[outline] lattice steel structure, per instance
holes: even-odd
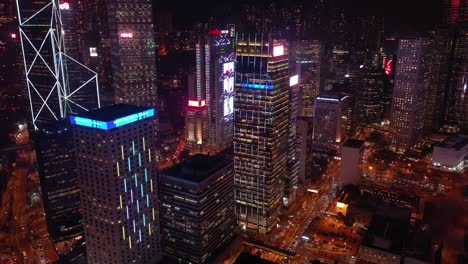
[[[64,118],[70,113],[86,111],[100,107],[98,81],[96,73],[79,62],[67,55],[65,51],[64,30],[61,15],[61,10],[67,10],[71,7],[68,3],[57,0],[41,0],[37,1],[27,0],[16,0],[17,6],[21,44],[28,95],[30,104],[31,119],[35,131],[51,123]],[[76,70],[68,70],[76,67],[80,69],[78,75]],[[74,72],[73,76],[69,76],[69,72]]]

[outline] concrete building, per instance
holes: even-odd
[[[315,100],[314,111],[314,122],[313,126],[314,130],[313,137],[314,145],[314,149],[318,149],[326,151],[339,149],[341,144],[346,138],[346,131],[347,127],[346,116],[346,101],[348,97],[333,92],[321,93]]]
[[[344,144],[342,149],[341,158],[340,176],[338,181],[341,186],[350,184],[357,185],[362,173],[362,163],[364,148],[364,141],[352,139],[348,139]]]
[[[90,264],[141,263],[155,263],[160,259],[161,253],[160,245],[157,185],[157,166],[155,156],[155,112],[153,108],[128,105],[114,105],[78,115],[70,115],[73,130],[74,142],[76,148],[79,185],[81,190],[81,202],[86,243],[87,259]]]
[[[430,86],[430,74],[431,44],[431,40],[423,38],[410,38],[406,39],[400,39],[398,50],[398,59],[395,77],[395,83],[393,91],[391,120],[390,121],[390,132],[391,148],[393,151],[402,153],[408,150],[420,140],[424,132],[424,125],[426,105],[426,96]]]
[[[296,158],[299,163],[299,184],[304,184],[312,180],[312,147],[313,125],[313,117],[298,117],[297,122]]]
[[[313,112],[313,108],[314,98],[319,95],[320,91],[321,77],[321,62],[323,58],[324,46],[319,40],[301,40],[293,43],[292,48],[293,53],[291,56],[293,59],[292,66],[299,75],[299,85],[302,91],[302,95],[299,101],[299,116],[312,116]]]
[[[208,108],[205,100],[189,100],[186,110],[186,128],[185,126],[186,134],[186,147],[190,154],[193,155],[198,153],[202,153],[206,154],[210,152],[211,148],[210,146],[209,129],[209,117]]]
[[[434,145],[432,156],[432,164],[434,167],[457,172],[461,173],[465,171],[466,167],[468,167],[468,136],[464,135],[455,135],[449,137],[443,141]]]
[[[168,256],[175,258],[184,263],[205,263],[209,256],[226,241],[232,237],[236,221],[234,213],[234,199],[233,162],[219,154],[212,156],[197,154],[183,162],[161,172],[159,182],[161,231],[163,239],[163,252]]]

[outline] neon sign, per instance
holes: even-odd
[[[229,30],[210,30],[210,34],[215,35],[225,34],[229,33]]]
[[[90,47],[89,49],[90,53],[90,57],[98,57],[97,48],[95,47]]]
[[[387,58],[386,57],[384,64],[385,73],[388,75],[391,75],[393,71],[393,59]]]
[[[12,37],[10,38],[16,39],[17,37],[18,36],[14,33],[13,32],[10,36]]]
[[[124,33],[120,33],[120,37],[123,38],[133,38],[133,33],[129,32],[122,32]]]
[[[104,121],[96,120],[84,117],[74,116],[70,116],[70,123],[79,126],[94,128],[102,130],[108,130],[126,125],[132,123],[151,117],[155,115],[155,109],[150,109],[141,112],[122,117],[109,121]]]
[[[281,46],[277,46],[273,47],[273,57],[275,57],[284,55],[284,48],[281,44]]]
[[[299,76],[297,75],[293,75],[295,76],[290,77],[290,86],[294,86],[294,85],[298,84],[299,78]]]
[[[195,107],[202,107],[206,105],[206,101],[204,100],[199,101],[197,100],[189,100],[188,102],[188,106]]]
[[[255,84],[243,83],[242,82],[241,87],[245,88],[262,89],[266,89],[271,90],[273,89],[273,85],[269,84],[271,85]]]
[[[70,7],[69,3],[65,2],[63,4],[62,2],[59,6],[59,9],[62,10],[69,10],[70,8]]]

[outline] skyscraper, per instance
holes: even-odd
[[[64,37],[65,32],[70,32],[62,23],[61,11],[66,13],[70,11],[70,6],[55,0],[41,1],[34,1],[22,0],[17,2],[19,26],[19,39],[21,40],[22,58],[24,73],[24,88],[28,97],[29,127],[33,132],[30,137],[35,143],[39,173],[43,195],[48,231],[53,242],[58,242],[82,236],[82,226],[79,195],[80,190],[77,184],[76,172],[71,133],[68,121],[63,119],[69,114],[94,109],[100,106],[98,86],[96,73],[81,64],[65,52],[66,45],[73,45],[70,37]],[[70,50],[77,49],[71,46]]]
[[[426,107],[426,98],[430,83],[429,69],[430,63],[431,39],[419,38],[415,38],[399,39],[398,56],[395,78],[395,83],[393,91],[390,131],[391,149],[397,152],[403,152],[409,149],[420,140],[424,132],[424,115]]]
[[[357,102],[357,109],[360,122],[367,124],[375,122],[379,122],[383,119],[384,103],[383,99],[384,93],[384,73],[382,69],[376,69],[364,68],[359,77],[356,100]]]
[[[155,112],[153,108],[119,104],[69,117],[72,124],[77,157],[77,167],[81,192],[81,204],[83,211],[83,220],[86,242],[88,263],[110,264],[121,263],[155,263],[160,257],[160,245],[156,166],[155,153]]]
[[[299,116],[312,116],[314,98],[320,93],[321,63],[323,55],[323,46],[319,40],[301,40],[294,43],[292,48],[293,54],[291,55],[293,59],[293,64],[292,66],[299,75],[299,83],[302,93],[299,103]]]
[[[18,10],[19,28],[23,57],[24,70],[30,106],[29,110],[31,127],[35,130],[64,118],[70,113],[75,113],[81,111],[87,111],[99,107],[99,92],[97,88],[97,77],[95,73],[65,53],[64,32],[61,17],[60,10],[66,8],[55,0],[35,1],[22,0],[18,2]],[[86,79],[76,75],[70,76],[67,68],[72,67],[72,65],[79,68],[85,75]]]
[[[56,122],[36,132],[35,138],[36,153],[41,186],[42,198],[44,202],[44,209],[46,216],[47,230],[53,243],[71,240],[83,235],[83,230],[80,200],[80,190],[78,186],[78,178],[76,174],[75,153],[72,140],[72,133],[69,121],[65,119]]]
[[[238,34],[236,42],[237,62],[236,77],[235,104],[234,161],[236,212],[239,224],[244,228],[253,229],[259,232],[268,232],[276,223],[283,195],[284,181],[287,171],[288,149],[289,100],[288,89],[289,84],[288,71],[288,50],[284,42],[273,38],[270,34]]]
[[[174,166],[161,172],[159,183],[161,210],[161,231],[163,239],[163,250],[166,255],[186,262],[199,263],[206,263],[209,256],[233,235],[235,225],[234,204],[233,164],[231,159],[224,157],[220,154],[211,156],[198,154]]]
[[[186,147],[191,155],[199,153],[204,153],[206,154],[210,152],[209,123],[208,107],[206,104],[206,100],[199,101],[197,100],[189,100],[186,110],[186,122],[185,126],[186,138]]]
[[[235,58],[234,43],[235,29],[233,25],[227,25],[223,30],[210,28],[207,24],[201,24],[198,29],[198,41],[196,44],[196,64],[193,91],[188,92],[193,95],[189,100],[205,101],[207,107],[209,119],[209,142],[206,142],[212,152],[217,152],[227,147],[232,144],[233,132],[233,113],[234,91],[234,66]]]
[[[314,114],[313,135],[314,149],[319,150],[326,151],[326,152],[339,149],[340,145],[346,137],[347,124],[346,119],[346,105],[349,97],[333,92],[323,92],[315,99],[314,110],[315,116]]]
[[[296,158],[299,163],[299,183],[304,184],[310,181],[312,176],[312,147],[313,125],[313,117],[298,117],[297,124],[297,129],[296,152]]]
[[[112,69],[113,83],[115,91],[114,98],[114,103],[127,103],[141,106],[156,107],[157,103],[156,70],[156,49],[154,39],[154,34],[152,10],[152,2],[149,0],[136,0],[132,1],[122,0],[114,0],[112,1],[107,1],[108,21],[112,62]]]

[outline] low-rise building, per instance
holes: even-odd
[[[432,156],[432,164],[434,167],[461,173],[468,167],[468,135],[455,135],[449,137],[443,141],[434,145]]]

